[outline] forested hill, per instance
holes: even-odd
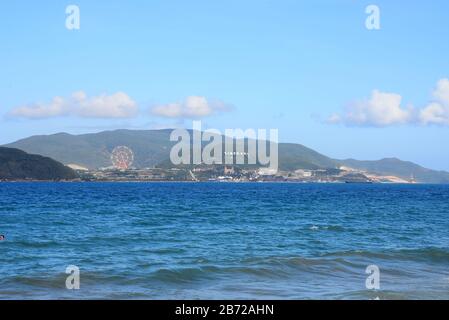
[[[0,147],[0,180],[72,180],[77,178],[77,174],[73,170],[50,158],[37,155],[29,154],[20,150],[12,148]]]

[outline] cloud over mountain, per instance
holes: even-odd
[[[74,93],[68,98],[58,96],[53,98],[51,102],[42,104],[38,103],[16,107],[9,112],[8,116],[16,118],[39,119],[67,116],[71,116],[87,118],[127,118],[134,117],[138,112],[138,107],[135,101],[129,97],[126,93],[118,92],[111,95],[102,94],[98,96],[88,97],[85,92],[81,91]]]
[[[386,126],[396,124],[403,124],[410,120],[411,116],[411,110],[404,109],[401,105],[402,98],[399,94],[381,92],[375,89],[369,99],[353,103],[346,108],[345,113],[341,114],[334,114],[329,118],[329,122],[334,123],[342,123],[350,125],[365,126]]]
[[[438,83],[432,94],[434,100],[421,110],[419,116],[421,123],[426,124],[449,125],[449,79],[441,79]]]
[[[210,116],[218,113],[230,111],[232,108],[228,105],[220,101],[211,101],[204,97],[200,96],[189,96],[183,101],[177,102],[161,105],[155,106],[151,111],[153,114],[161,117],[172,118],[198,118]]]
[[[432,94],[432,100],[424,107],[420,109],[416,109],[411,106],[404,107],[402,104],[402,96],[395,93],[388,93],[377,90],[373,90],[370,98],[349,104],[342,113],[336,113],[327,118],[327,123],[337,124],[339,123],[350,126],[364,126],[381,127],[405,124],[436,125],[449,125],[449,79],[444,78],[438,81],[437,85]]]

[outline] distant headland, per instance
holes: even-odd
[[[78,174],[73,170],[66,166],[48,157],[37,155],[29,154],[19,149],[0,147],[0,181],[50,181],[73,180],[79,178]]]
[[[300,144],[290,143],[279,143],[279,171],[274,174],[259,165],[173,165],[170,161],[170,151],[174,144],[170,139],[171,129],[157,130],[126,130],[122,129],[89,134],[74,135],[66,133],[60,133],[49,135],[32,136],[6,145],[0,149],[0,180],[60,180],[83,181],[251,181],[330,182],[348,182],[433,183],[449,183],[449,173],[425,168],[414,163],[394,158],[388,158],[372,161],[362,161],[351,159],[341,160],[333,159]],[[119,146],[124,146],[133,152],[133,164],[128,168],[115,168],[113,164],[113,150]]]

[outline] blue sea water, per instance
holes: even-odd
[[[234,183],[0,183],[0,234],[6,235],[6,241],[0,241],[0,299],[311,299],[449,299],[449,185],[330,184]],[[81,273],[81,290],[66,290],[66,268],[69,264],[79,266]],[[377,265],[380,270],[380,290],[372,290],[365,287],[367,265]]]

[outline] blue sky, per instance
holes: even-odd
[[[118,128],[148,129],[183,125],[189,127],[193,118],[203,120],[203,127],[224,128],[278,128],[280,141],[301,143],[329,156],[337,158],[377,159],[394,156],[436,169],[449,170],[449,123],[448,86],[444,79],[449,79],[449,1],[357,1],[353,0],[303,1],[284,0],[270,1],[235,0],[199,1],[166,0],[138,1],[16,1],[2,4],[0,12],[0,143],[7,143],[30,135],[62,132],[77,133],[94,132]],[[81,30],[69,30],[65,27],[66,5],[80,6]],[[381,30],[367,30],[365,8],[371,3],[380,7]]]

